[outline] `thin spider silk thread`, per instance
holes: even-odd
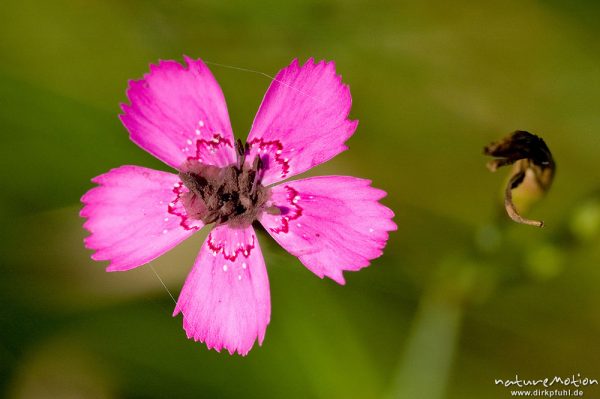
[[[159,275],[154,267],[151,263],[148,263],[149,267],[150,267],[154,274],[158,279],[169,295],[175,304],[176,306],[177,304],[177,302],[171,292],[162,279]]]
[[[204,61],[205,64],[207,64],[230,69],[246,72],[257,74],[265,77],[284,86],[294,90],[303,95],[321,104],[321,105],[325,105],[325,102],[293,86],[281,81],[270,75],[263,72],[241,67],[217,63],[208,61]],[[177,301],[154,267],[150,262],[149,264],[150,268],[161,284],[164,288],[177,307]],[[186,317],[181,308],[180,311],[184,317]]]
[[[254,73],[266,77],[272,81],[276,82],[282,85],[294,90],[303,95],[314,100],[322,105],[326,105],[325,102],[307,93],[291,85],[279,80],[272,76],[263,72],[250,69],[223,64],[208,61],[204,61],[205,64],[207,64],[227,68],[247,72]]]

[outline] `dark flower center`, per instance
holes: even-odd
[[[245,226],[251,224],[258,216],[270,195],[270,189],[261,185],[260,180],[262,165],[260,157],[256,156],[252,165],[247,165],[244,160],[248,151],[248,146],[243,146],[238,139],[236,146],[238,159],[236,165],[231,165],[221,168],[216,166],[203,164],[195,160],[188,160],[182,167],[179,176],[189,192],[182,196],[183,204],[189,217],[200,220],[205,224],[215,223],[220,224],[226,223],[233,226]]]

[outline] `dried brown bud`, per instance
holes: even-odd
[[[493,172],[502,166],[513,165],[513,171],[505,190],[505,207],[508,214],[515,222],[539,227],[543,227],[543,221],[531,220],[521,216],[514,205],[511,192],[525,182],[543,194],[549,190],[553,180],[556,168],[555,162],[549,149],[542,138],[525,131],[516,131],[500,141],[492,143],[484,148],[484,154],[492,156],[497,158],[487,163],[488,169]]]

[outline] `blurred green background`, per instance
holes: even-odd
[[[509,398],[508,389],[494,385],[494,378],[536,378],[575,374],[600,379],[600,112],[600,3],[592,1],[415,2],[325,1],[179,1],[7,0],[0,11],[0,175],[2,179],[0,257],[0,394],[12,398]],[[91,185],[90,178],[125,163],[168,169],[132,143],[117,117],[128,79],[140,78],[157,59],[182,59],[182,54],[274,75],[294,58],[333,58],[354,96],[352,116],[361,122],[347,152],[314,170],[313,174],[346,174],[367,177],[390,194],[382,201],[396,212],[397,232],[392,234],[385,255],[360,273],[347,273],[347,286],[320,280],[266,236],[260,236],[268,267],[272,294],[272,318],[263,347],[255,347],[246,358],[217,353],[186,339],[179,318],[171,318],[173,302],[149,267],[110,274],[84,250],[79,198]],[[508,223],[501,207],[501,192],[508,171],[487,172],[481,147],[519,128],[543,135],[558,163],[558,174],[549,196],[525,215],[545,220],[547,227],[540,229]],[[262,75],[211,65],[223,89],[236,136],[245,138],[269,81]],[[201,232],[152,264],[176,296],[203,241]],[[600,387],[585,388],[586,397],[600,397]]]

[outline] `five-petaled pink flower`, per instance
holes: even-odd
[[[321,278],[326,276],[344,285],[343,270],[355,271],[367,266],[371,260],[381,255],[390,231],[396,229],[392,211],[378,202],[386,192],[370,187],[370,181],[348,176],[322,176],[290,181],[286,180],[330,159],[348,148],[343,144],[355,131],[358,122],[347,119],[351,106],[350,90],[335,72],[335,63],[309,61],[300,67],[296,60],[278,73],[265,95],[245,144],[234,139],[223,94],[218,84],[204,62],[186,58],[187,66],[171,61],[162,61],[140,80],[130,82],[127,95],[131,105],[123,104],[121,119],[136,144],[176,170],[176,174],[134,166],[121,166],[93,179],[98,186],[84,194],[81,216],[87,218],[84,227],[92,233],[85,240],[86,247],[95,250],[92,259],[109,262],[108,271],[124,271],[150,262],[208,224],[214,224],[182,289],[174,313],[183,313],[183,325],[188,337],[217,350],[225,348],[231,353],[247,354],[257,338],[262,343],[270,316],[270,291],[265,264],[252,223],[257,220],[279,244]]]

